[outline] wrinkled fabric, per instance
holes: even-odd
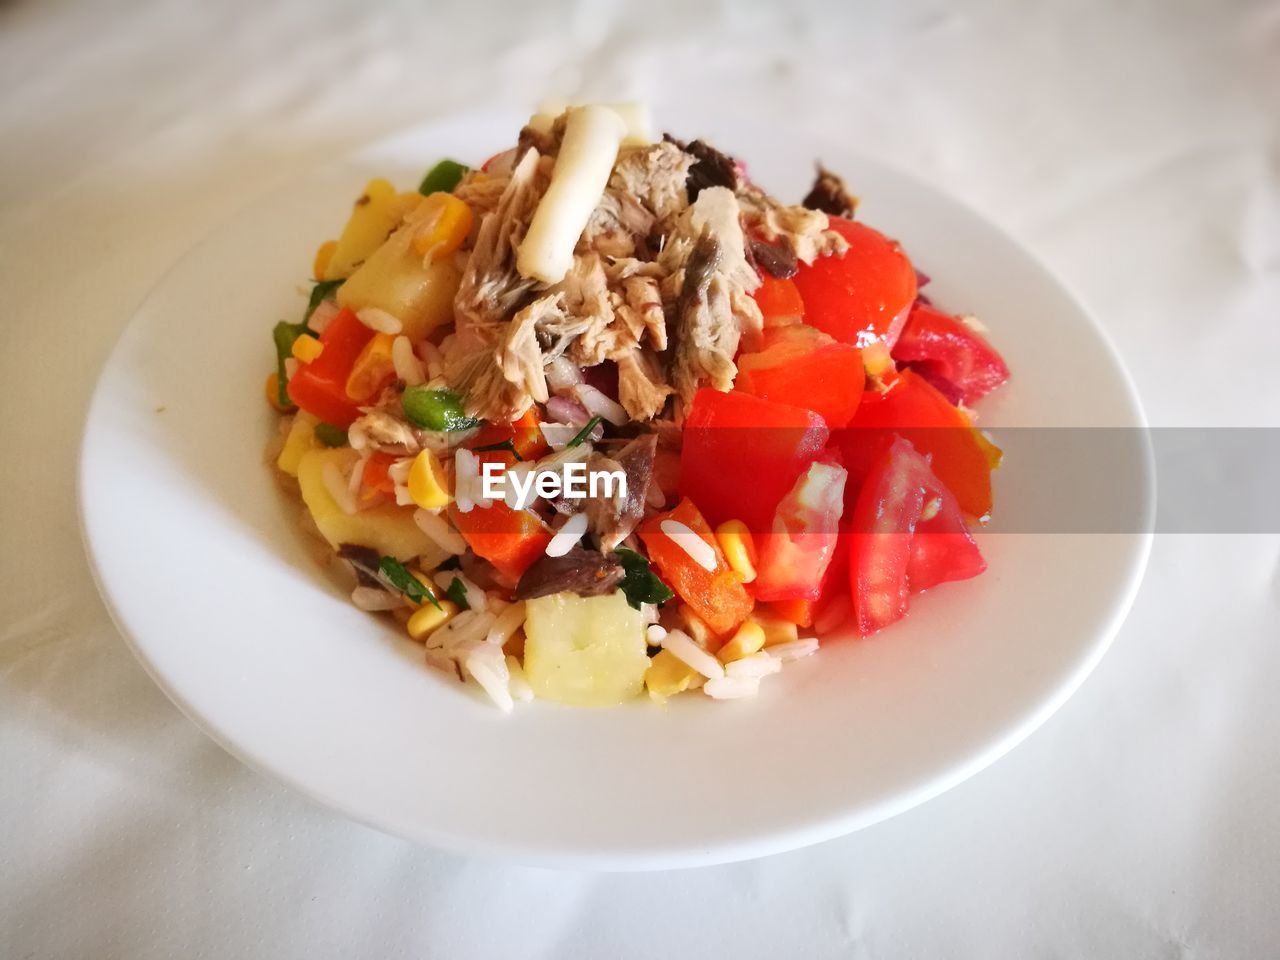
[[[1159,536],[1135,609],[1099,669],[1057,715],[1006,759],[942,797],[863,833],[763,861],[665,874],[611,876],[534,870],[433,852],[352,823],[239,764],[180,715],[132,658],[97,596],[79,542],[74,491],[78,437],[94,378],[135,305],[175,259],[239,207],[303,171],[396,131],[471,105],[533,105],[542,94],[614,100],[638,96],[704,110],[733,109],[798,129],[842,136],[974,205],[1033,247],[1094,309],[1127,361],[1156,426],[1275,425],[1280,418],[1280,170],[1280,24],[1274,3],[1082,3],[670,4],[367,5],[327,0],[202,4],[14,1],[0,7],[0,275],[5,343],[0,355],[5,491],[0,516],[0,957],[652,957],[1116,956],[1144,958],[1273,956],[1280,952],[1280,696],[1280,537]],[[823,738],[874,736],[875,732],[821,731]]]

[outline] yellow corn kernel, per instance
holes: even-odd
[[[439,459],[432,451],[423,449],[416,457],[411,465],[407,481],[408,493],[418,507],[428,510],[440,509],[448,505],[450,501],[447,479]]]
[[[439,600],[439,608],[427,602],[419,607],[410,617],[406,625],[407,631],[411,638],[418,641],[423,641],[434,631],[445,624],[459,612],[458,608],[451,600]]]
[[[729,566],[743,583],[750,583],[756,579],[754,560],[756,555],[752,535],[744,523],[738,520],[728,520],[718,526],[715,532],[717,541],[726,558]]]
[[[372,400],[374,394],[383,383],[394,374],[394,363],[392,357],[392,347],[395,337],[386,333],[377,333],[365,346],[355,360],[346,385],[346,393],[352,401],[363,402]]]
[[[292,347],[292,355],[301,363],[310,363],[320,356],[324,348],[324,344],[314,337],[304,334],[296,338]]]
[[[266,398],[270,406],[278,413],[289,413],[293,406],[285,406],[280,403],[279,384],[279,379],[277,373],[271,373],[266,379],[264,390]]]
[[[329,240],[321,244],[316,252],[313,263],[313,277],[318,281],[326,280],[326,271],[337,248],[337,240]]]
[[[761,625],[748,618],[738,629],[732,638],[722,646],[716,656],[725,664],[751,655],[759,651],[764,647],[766,639],[765,633]]]
[[[451,194],[441,192],[432,194],[422,200],[412,217],[418,224],[414,238],[414,246],[417,253],[425,258],[441,259],[457,250],[471,230],[473,215],[467,204]]]
[[[687,690],[696,675],[695,671],[668,650],[661,650],[652,660],[645,673],[644,681],[650,697],[657,702],[663,702],[669,697]]]
[[[759,625],[763,631],[765,639],[764,644],[766,648],[784,643],[793,642],[798,639],[798,628],[795,623],[777,615],[765,612],[758,606],[753,612],[749,619]]]

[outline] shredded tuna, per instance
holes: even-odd
[[[635,348],[617,358],[619,385],[619,401],[632,420],[643,421],[650,420],[662,411],[673,389],[665,380],[657,357],[651,350]]]
[[[755,187],[749,187],[738,192],[744,224],[748,232],[757,238],[769,243],[781,241],[787,245],[798,260],[810,265],[817,257],[831,254],[842,255],[848,247],[847,241],[838,233],[829,229],[829,219],[825,212],[798,206],[782,205]]]

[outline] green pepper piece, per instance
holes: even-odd
[[[466,415],[461,397],[452,391],[444,389],[431,389],[424,386],[413,386],[405,389],[401,398],[402,408],[406,417],[418,427],[438,432],[467,430],[478,425],[480,421]]]
[[[294,405],[287,393],[288,379],[285,362],[292,354],[292,346],[299,336],[309,332],[305,323],[296,324],[280,320],[273,329],[273,339],[277,354],[278,401],[282,408],[292,408]]]
[[[324,446],[332,448],[345,446],[349,440],[347,431],[325,422],[319,422],[314,429],[314,435]]]
[[[426,173],[419,187],[419,193],[425,196],[437,192],[452,192],[465,174],[469,171],[468,167],[456,161],[446,159],[438,162]]]

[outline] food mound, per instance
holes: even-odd
[[[703,141],[651,136],[645,110],[632,104],[583,106],[534,116],[511,146],[472,169],[447,159],[432,167],[414,193],[375,178],[358,198],[339,239],[322,244],[314,257],[315,284],[301,322],[275,325],[276,366],[265,392],[282,419],[270,456],[284,484],[302,498],[304,522],[361,609],[387,614],[424,648],[427,664],[479,687],[503,710],[535,696],[574,705],[613,705],[647,693],[656,702],[697,689],[715,700],[752,697],[766,677],[818,649],[820,635],[875,633],[904,617],[915,594],[986,569],[969,527],[989,516],[998,449],[972,425],[970,406],[1006,381],[1009,372],[975,320],[938,310],[918,289],[924,282],[898,243],[855,218],[857,202],[837,175],[823,168],[800,205],[785,204],[751,180],[743,163]]]

